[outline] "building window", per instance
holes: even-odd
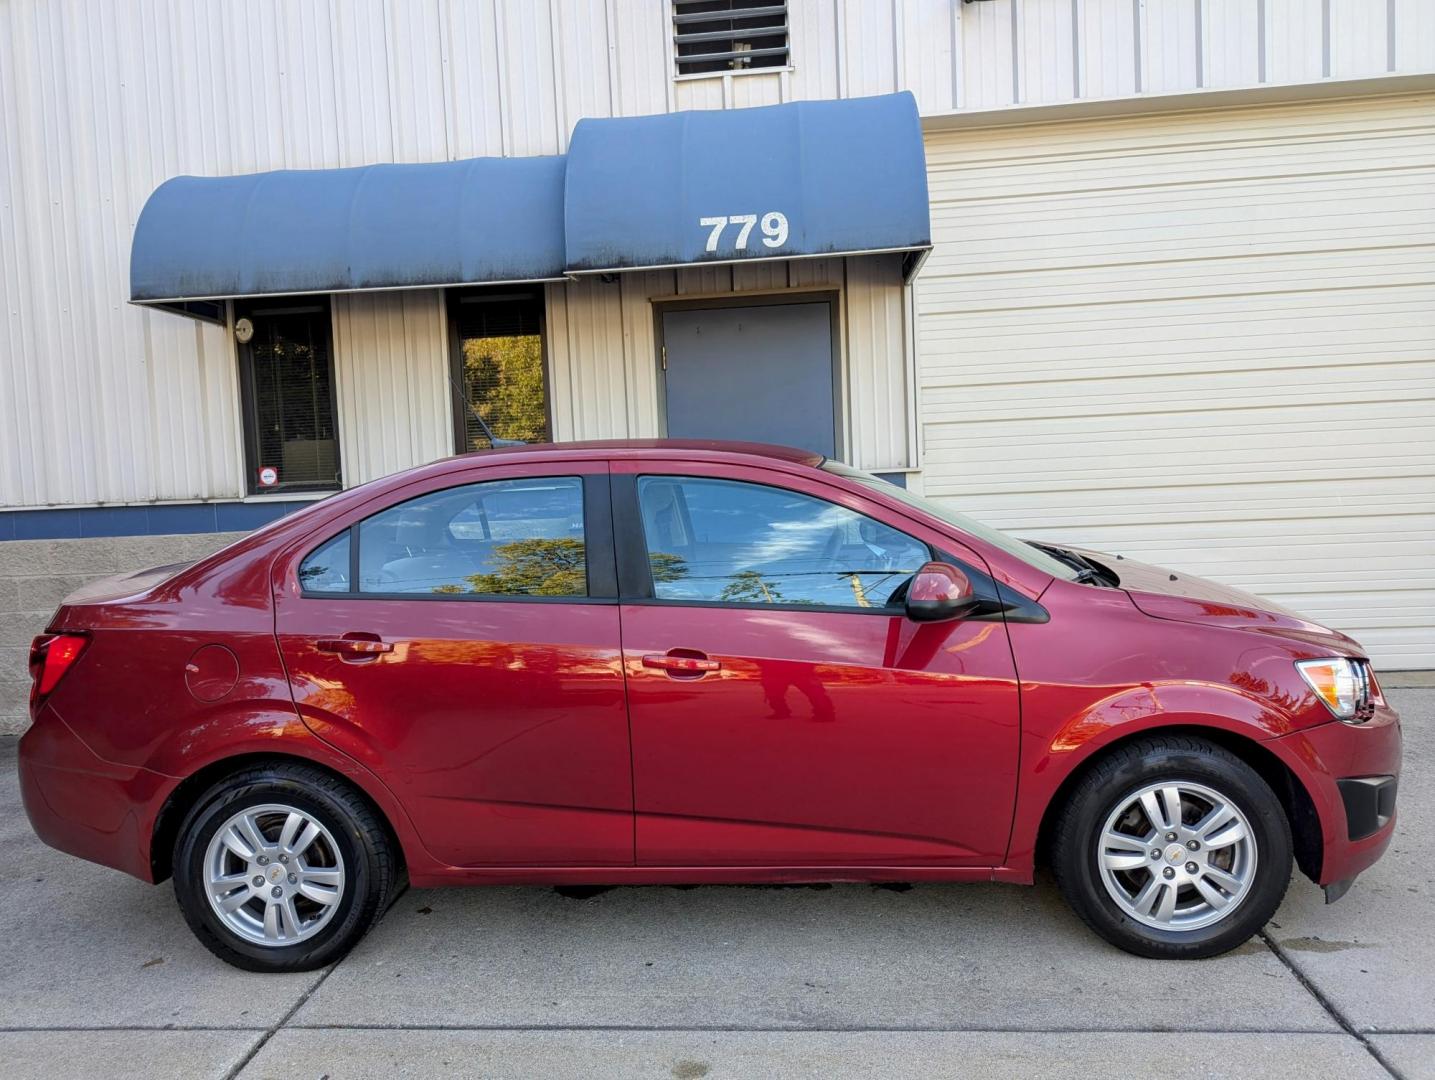
[[[718,74],[787,66],[789,62],[789,45],[786,3],[767,0],[673,0],[675,60],[677,75]]]
[[[341,484],[332,355],[330,310],[327,301],[314,303],[305,298],[303,302],[274,302],[236,310],[236,328],[240,319],[248,320],[253,334],[239,346],[248,484],[250,493],[337,490]]]
[[[511,443],[542,443],[550,440],[547,404],[543,328],[544,303],[542,289],[508,290],[468,290],[450,294],[451,355],[454,398],[455,446],[460,453]]]

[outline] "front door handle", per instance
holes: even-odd
[[[380,654],[393,652],[393,644],[381,640],[375,635],[347,635],[339,638],[320,638],[315,643],[315,648],[320,651],[334,653],[347,660],[360,660],[376,658]]]
[[[660,669],[676,677],[698,677],[721,669],[721,662],[699,653],[674,651],[665,654],[653,653],[643,655],[642,662],[644,667]]]

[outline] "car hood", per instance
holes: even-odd
[[[1099,552],[1069,548],[1111,568],[1120,577],[1120,587],[1127,592],[1135,606],[1146,615],[1156,618],[1202,625],[1211,625],[1263,632],[1300,641],[1320,649],[1343,655],[1365,656],[1362,647],[1346,634],[1314,622],[1273,602],[1234,588],[1181,572]]]

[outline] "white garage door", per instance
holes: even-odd
[[[1263,595],[1357,636],[1385,668],[1435,668],[1435,99],[1426,95],[927,134],[935,249],[917,282],[924,489],[991,523],[1033,538],[1060,539],[1188,570]]]

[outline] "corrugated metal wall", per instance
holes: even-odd
[[[244,488],[232,346],[221,328],[138,310],[124,303],[132,226],[146,196],[169,176],[560,151],[578,117],[736,106],[913,89],[925,114],[1265,81],[1292,81],[1435,69],[1435,7],[1429,0],[791,0],[792,70],[673,82],[667,3],[628,0],[10,0],[0,5],[0,506],[83,504],[239,496]],[[421,427],[349,462],[352,477],[401,461],[406,438],[412,448],[443,444],[449,423],[443,410],[417,405],[407,422]],[[425,338],[401,304],[404,319],[369,314],[371,329],[399,335],[374,344],[374,353],[423,368]],[[372,381],[342,388],[359,358],[341,358],[341,389],[348,423],[363,415]],[[647,401],[611,402],[630,423],[652,407]],[[895,435],[857,437],[890,459]]]
[[[840,295],[839,326],[845,367],[843,413],[846,459],[871,470],[901,470],[915,465],[915,429],[907,364],[910,325],[902,288],[900,255],[882,255],[628,273],[606,283],[596,276],[548,287],[548,352],[551,375],[550,397],[555,439],[647,437],[660,432],[659,375],[653,302],[679,298],[721,298],[794,289],[836,290]]]
[[[1271,598],[1356,636],[1385,667],[1430,667],[1435,649],[1435,96],[1415,96],[928,134],[935,245],[918,285],[925,490],[1017,535],[1062,540],[1188,570]]]

